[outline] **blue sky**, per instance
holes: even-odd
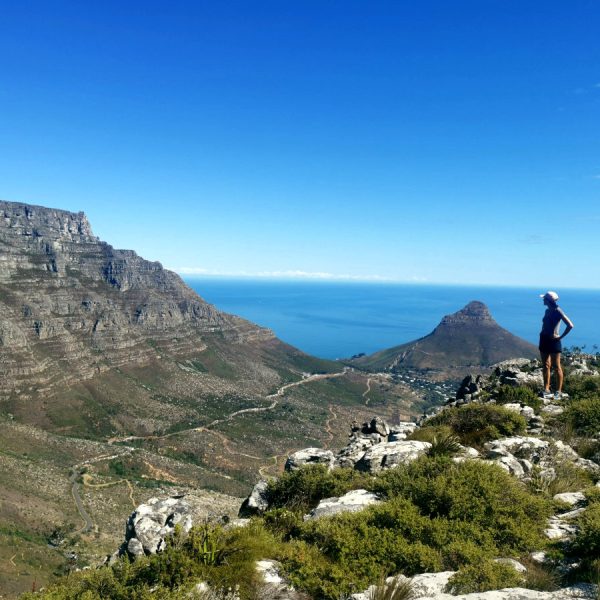
[[[117,247],[130,249],[184,273],[275,275],[485,284],[600,287],[600,165],[600,3],[593,1],[474,0],[405,2],[298,0],[230,2],[84,2],[0,1],[0,198],[86,212],[97,235]]]

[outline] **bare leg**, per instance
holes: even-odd
[[[562,392],[563,380],[563,372],[561,364],[561,353],[551,354],[552,358],[552,361],[555,372],[557,386],[556,391],[558,392]]]
[[[551,363],[551,359],[550,354],[545,353],[541,353],[541,359],[543,367],[543,373],[544,391],[549,392],[550,390]]]

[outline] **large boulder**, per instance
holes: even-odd
[[[357,512],[370,505],[380,502],[376,495],[363,489],[353,490],[340,497],[325,498],[320,501],[317,507],[304,517],[305,520],[317,519],[326,516],[331,516],[343,512]]]
[[[376,437],[371,435],[365,436],[359,434],[353,436],[348,445],[339,452],[336,457],[336,466],[354,468],[355,464],[362,458],[367,450],[376,444],[380,443],[379,436]]]
[[[108,560],[112,560],[119,554],[127,554],[131,557],[153,554],[162,551],[166,545],[166,539],[173,534],[175,528],[178,524],[184,532],[188,532],[194,524],[208,520],[216,522],[223,522],[225,517],[234,516],[239,504],[239,499],[226,496],[212,492],[201,491],[182,495],[176,495],[164,498],[152,498],[145,503],[138,506],[127,519],[125,531],[125,539],[120,549]]]
[[[290,455],[287,459],[285,466],[285,471],[293,471],[301,468],[306,465],[322,464],[326,466],[330,469],[334,467],[335,459],[334,454],[329,450],[325,450],[318,448],[306,448]]]
[[[131,555],[153,554],[164,549],[165,545],[165,538],[172,534],[176,525],[180,524],[184,532],[188,532],[193,525],[191,505],[181,495],[162,499],[152,498],[145,504],[138,506],[128,519],[126,527],[126,544],[127,550]]]
[[[269,505],[267,493],[269,482],[266,480],[260,480],[254,487],[252,491],[242,504],[239,511],[238,516],[244,518],[264,513],[268,508]]]
[[[362,471],[374,473],[387,469],[411,462],[428,451],[431,446],[429,442],[416,441],[412,440],[408,441],[403,441],[382,443],[374,446],[367,450],[363,456],[356,464],[356,469]]]
[[[408,435],[412,434],[418,427],[417,423],[411,422],[400,422],[399,424],[391,426],[389,435],[388,436],[388,441],[401,441],[406,439]]]

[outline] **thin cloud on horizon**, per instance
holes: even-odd
[[[427,278],[415,276],[405,279],[376,275],[361,275],[339,274],[324,272],[313,272],[297,270],[275,271],[265,271],[249,272],[245,271],[231,272],[214,270],[198,267],[179,267],[171,269],[181,275],[200,275],[220,277],[233,277],[250,278],[273,279],[296,279],[311,280],[334,281],[349,281],[382,282],[396,283],[403,282],[419,282],[423,283],[428,281]]]

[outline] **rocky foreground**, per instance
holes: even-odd
[[[420,428],[445,411],[468,405],[496,405],[502,391],[538,385],[541,377],[540,370],[527,361],[499,363],[491,377],[466,378],[454,398],[432,415],[426,415],[418,423],[406,422],[391,426],[378,416],[360,426],[353,424],[348,444],[337,452],[309,447],[290,455],[284,468],[291,473],[316,464],[324,465],[328,470],[348,468],[367,474],[375,474],[410,463],[431,450],[433,443],[414,439]],[[528,485],[550,486],[559,476],[559,471],[570,468],[586,473],[593,482],[600,479],[600,455],[589,459],[583,458],[568,444],[556,437],[557,417],[565,410],[564,401],[542,400],[537,410],[519,402],[504,402],[503,407],[524,418],[527,424],[527,434],[505,437],[489,441],[478,448],[458,444],[454,452],[453,462],[475,461],[495,464]],[[119,553],[135,557],[160,552],[177,524],[188,532],[196,521],[208,518],[206,512],[200,515],[185,496],[165,499],[156,499],[137,508],[128,519],[124,544],[111,560],[115,560]],[[597,598],[598,587],[587,583],[574,584],[551,591],[540,591],[518,587],[452,596],[449,581],[455,572],[446,572],[424,573],[406,579],[401,575],[387,580],[389,586],[394,581],[409,581],[413,599],[448,600],[452,598],[468,600],[559,600],[571,598]],[[587,509],[588,502],[585,489],[554,494],[554,505],[559,507],[546,523],[545,534],[548,540],[567,548],[578,534],[578,521]],[[381,501],[377,495],[365,489],[354,489],[339,497],[324,498],[304,517],[304,521],[318,520],[340,514],[358,512]],[[269,482],[261,479],[240,508],[240,518],[229,523],[225,527],[242,527],[250,521],[249,517],[263,514],[270,509]],[[265,593],[277,593],[280,598],[297,598],[297,593],[286,582],[285,576],[275,561],[261,561],[257,567],[265,578]],[[528,565],[544,565],[552,559],[541,549],[529,555]],[[499,556],[496,560],[507,564],[517,572],[525,574],[530,567],[511,558]],[[557,568],[563,575],[578,568],[578,560],[572,557],[563,561]],[[368,600],[376,590],[373,586],[367,590],[352,595],[353,600]],[[581,361],[573,365],[574,371],[584,374],[596,374]],[[198,590],[206,589],[206,583],[197,585]]]

